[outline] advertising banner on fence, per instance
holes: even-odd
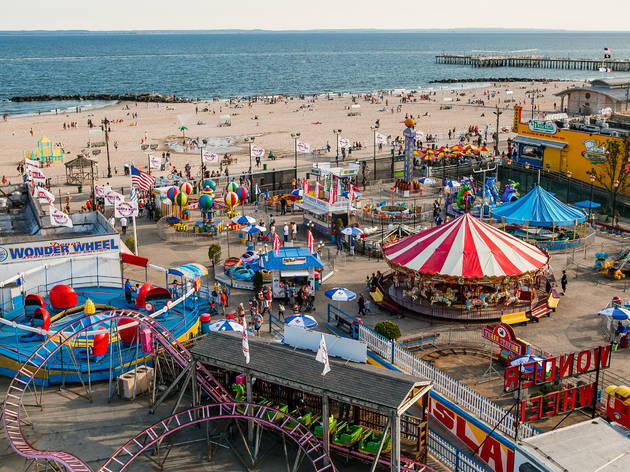
[[[209,151],[203,151],[202,155],[202,159],[204,163],[213,163],[218,161],[218,155]]]
[[[132,202],[118,201],[115,205],[115,218],[123,218],[123,217],[127,218],[134,217],[138,216],[138,201]]]

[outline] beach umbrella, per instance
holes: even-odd
[[[510,362],[510,365],[515,366],[522,366],[528,363],[537,362],[537,370],[542,370],[542,363],[545,359],[544,357],[532,355],[525,355],[527,356],[522,356],[515,359]],[[520,370],[524,372],[533,372],[533,366],[528,366],[526,367],[520,367]],[[550,365],[547,365],[546,370],[549,371],[551,367]]]
[[[175,199],[178,193],[179,193],[179,189],[175,187],[171,187],[173,188],[169,188],[166,195],[167,195],[168,199],[173,203],[175,203]]]
[[[326,297],[334,301],[348,301],[352,300],[357,297],[355,293],[345,288],[341,288],[337,287],[329,290],[324,293]]]
[[[241,186],[236,189],[235,192],[239,198],[242,204],[243,204],[247,201],[248,197],[248,191],[246,187]]]
[[[187,194],[182,192],[179,192],[175,197],[175,203],[181,208],[185,207],[187,205],[189,198]]]
[[[247,225],[253,225],[258,221],[254,218],[246,215],[241,215],[239,216],[234,216],[231,220],[233,223]]]
[[[185,126],[182,126],[179,128],[180,132],[181,130],[184,137],[185,135],[185,131],[189,129]]]
[[[364,234],[364,232],[359,228],[355,226],[349,226],[347,227],[342,229],[341,232],[343,234],[358,237]]]
[[[229,192],[225,194],[224,200],[228,209],[232,210],[234,206],[238,205],[239,201],[238,196],[233,192]]]
[[[241,232],[248,234],[255,234],[261,232],[263,232],[267,229],[263,226],[254,225],[250,225],[240,229]]]
[[[226,185],[226,192],[234,192],[239,188],[239,184],[233,180]]]
[[[209,187],[211,190],[215,191],[216,189],[216,184],[213,180],[209,179],[205,179],[207,180],[204,180],[203,185],[204,189]]]
[[[193,190],[191,183],[185,182],[180,185],[180,192],[184,193],[188,195],[192,194]]]
[[[630,319],[630,310],[617,306],[606,308],[597,313],[602,316],[607,316],[614,320],[626,320]]]
[[[423,184],[435,184],[436,182],[436,180],[432,178],[428,177],[423,177],[419,179],[419,182]]]
[[[355,199],[359,198],[361,197],[361,193],[355,190],[354,193]],[[342,193],[342,196],[348,197],[349,195],[349,191],[346,191]]]
[[[449,180],[447,183],[448,186],[452,188],[457,188],[461,186],[461,184],[459,181],[453,180]]]
[[[312,329],[318,326],[318,323],[312,316],[303,314],[295,314],[290,316],[285,319],[286,324],[290,326],[300,327],[306,329]]]
[[[292,195],[300,197],[303,196],[303,189],[296,189],[291,192]]]
[[[206,194],[202,194],[204,195],[201,195],[198,201],[199,207],[204,211],[209,211],[212,207],[214,202],[214,198],[210,195]]]
[[[209,330],[215,332],[226,331],[243,332],[243,326],[235,321],[227,320],[222,320],[212,323],[209,328]]]

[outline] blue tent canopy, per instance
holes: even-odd
[[[580,223],[586,221],[586,215],[583,210],[576,208],[562,202],[538,185],[524,196],[513,202],[503,204],[492,208],[492,217],[502,222],[521,225],[549,227],[556,226],[565,226]]]

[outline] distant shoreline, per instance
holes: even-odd
[[[470,83],[485,83],[492,82],[490,83],[507,82],[575,82],[575,80],[565,79],[537,78],[501,77],[503,78],[489,78],[484,78],[453,79],[441,79],[431,80],[427,83],[434,84],[447,84]]]

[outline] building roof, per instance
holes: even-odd
[[[567,143],[562,141],[558,141],[526,136],[517,135],[513,139],[513,141],[522,144],[538,146],[542,146],[554,148],[558,149],[562,149],[566,147]]]
[[[329,398],[383,412],[400,409],[410,397],[426,392],[430,388],[431,382],[417,377],[391,371],[378,367],[330,358],[331,371],[322,377],[323,365],[315,359],[315,353],[296,349],[288,346],[253,338],[249,338],[250,363],[246,365],[242,350],[241,337],[228,334],[211,332],[200,339],[198,343],[190,349],[195,359],[213,366],[238,372],[249,372],[257,378],[274,383],[318,395],[327,394]]]
[[[591,81],[591,86],[610,87],[626,87],[630,86],[630,78],[626,77],[618,77],[614,78],[609,78],[595,79]]]
[[[554,94],[556,96],[561,96],[569,94],[575,91],[584,91],[592,93],[598,93],[606,96],[617,102],[624,101],[626,100],[626,88],[614,88],[599,86],[593,86],[591,87],[578,87],[570,88]]]
[[[88,158],[82,155],[79,155],[74,159],[64,163],[65,167],[70,168],[79,167],[90,168],[93,166],[98,167],[98,161]]]
[[[308,248],[300,247],[281,247],[278,252],[279,253],[276,257],[276,251],[272,250],[261,256],[260,261],[261,267],[267,270],[296,269],[323,268],[322,262],[317,254],[311,254]],[[290,262],[291,259],[298,259],[295,264]],[[300,262],[302,257],[304,261]]]
[[[597,418],[531,437],[523,440],[518,444],[518,448],[533,459],[547,466],[547,470],[560,471],[607,472],[624,472],[630,470],[630,437],[620,429],[611,425],[601,418]]]

